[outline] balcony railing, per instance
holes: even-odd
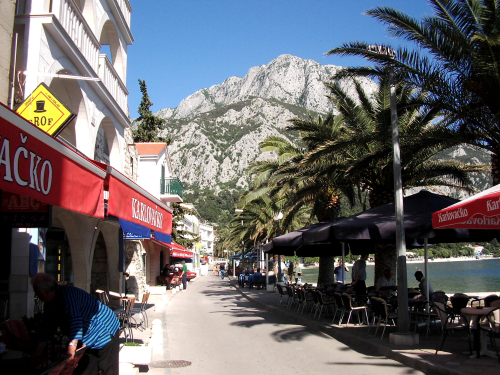
[[[110,93],[120,107],[124,113],[128,113],[127,103],[128,91],[121,79],[106,55],[102,53],[99,57],[99,70],[98,74],[102,81],[104,85]]]
[[[67,33],[76,45],[96,73],[98,70],[98,60],[100,45],[85,20],[80,11],[76,6],[72,0],[54,0],[52,7],[52,11],[57,17],[59,21]]]
[[[128,0],[115,0],[118,4],[120,10],[126,22],[128,27],[130,28],[131,17],[131,13],[132,9]]]
[[[182,184],[178,178],[177,177],[173,177],[171,178],[167,178],[161,179],[161,183],[160,190],[161,195],[177,195],[182,198],[183,192],[183,188]]]

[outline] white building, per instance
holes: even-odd
[[[214,231],[213,226],[203,222],[201,222],[200,225],[201,248],[202,251],[207,253],[211,255],[213,255],[214,245]]]
[[[138,165],[137,182],[143,187],[166,204],[173,202],[183,203],[182,197],[183,189],[182,184],[177,177],[175,177],[173,172],[167,145],[166,143],[158,142],[152,142],[150,143],[135,143],[138,155]]]

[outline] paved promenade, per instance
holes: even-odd
[[[356,374],[417,374],[421,371],[428,374],[494,374],[500,372],[500,365],[496,359],[485,357],[471,359],[463,352],[468,350],[466,335],[458,333],[446,340],[444,351],[434,356],[441,335],[435,332],[427,338],[422,328],[418,348],[389,345],[387,330],[384,339],[380,341],[380,331],[376,338],[363,326],[338,327],[331,324],[331,317],[312,320],[308,313],[300,314],[276,304],[276,294],[265,291],[238,287],[236,281],[231,278],[223,280],[210,274],[189,283],[187,291],[173,295],[169,292],[163,296],[152,296],[152,304],[148,312],[151,321],[157,318],[154,330],[149,329],[136,335],[136,339],[149,343],[153,351],[152,364],[148,367],[143,365],[139,370],[153,374],[178,374],[217,373],[222,368],[242,374],[255,372],[256,368],[272,369],[276,366],[287,373],[314,374],[356,368]],[[301,368],[303,363],[312,360],[322,366]],[[258,349],[249,344],[252,339],[263,342]]]

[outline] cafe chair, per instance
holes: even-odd
[[[495,308],[490,315],[487,316],[487,319],[480,324],[480,329],[486,331],[489,335],[491,344],[495,350],[499,362],[500,364],[500,358],[497,346],[496,344],[495,335],[500,333],[500,299],[491,302],[491,307]]]
[[[132,328],[137,325],[133,317],[131,312],[133,307],[135,303],[135,298],[130,297],[128,298],[124,298],[121,300],[123,307],[118,309],[113,310],[120,322],[120,332],[124,332],[125,342],[127,342],[130,340],[133,341],[133,335]]]
[[[354,306],[353,307],[351,294],[343,293],[341,297],[343,302],[344,310],[349,313],[348,318],[346,323],[346,327],[348,327],[353,311],[355,311],[357,315],[358,319],[358,323],[361,324],[361,320],[359,312],[364,311],[366,319],[367,324],[368,324],[368,320],[367,307],[366,305]]]
[[[288,296],[287,307],[288,309],[292,309],[291,308],[295,302],[296,299],[298,299],[298,294],[294,287],[292,286],[287,286],[289,285],[285,286]]]
[[[337,311],[339,314],[339,319],[338,323],[339,327],[341,325],[346,311],[342,297],[341,293],[336,292],[333,296],[336,304],[336,309],[332,320],[332,324],[334,324],[335,319],[337,315]]]
[[[277,301],[276,303],[279,305],[281,305],[283,297],[284,295],[288,296],[288,294],[284,292],[283,287],[282,285],[278,284],[276,284],[276,287],[278,292]]]
[[[304,310],[307,306],[309,302],[313,303],[313,298],[311,294],[309,293],[304,289],[299,289],[298,291],[300,296],[301,296],[299,308],[298,308],[297,312],[301,311],[299,312],[302,314]]]
[[[445,305],[439,302],[432,302],[432,305],[438,316],[441,324],[442,332],[441,342],[439,347],[435,353],[437,355],[439,351],[442,351],[446,337],[455,330],[466,329],[468,336],[469,350],[472,355],[472,349],[470,341],[470,329],[468,324],[467,319],[461,319],[457,322],[454,322],[455,317],[453,309],[447,309]]]
[[[324,306],[328,310],[329,307],[332,307],[332,314],[336,313],[335,312],[335,304],[336,304],[334,299],[332,300],[326,300],[323,294],[324,293],[322,293],[318,291],[318,306],[319,310],[318,319],[319,320]]]
[[[148,327],[148,319],[146,309],[147,304],[150,294],[150,292],[148,292],[143,294],[143,296],[141,304],[139,308],[132,308],[131,311],[131,315],[135,315],[140,314],[141,316],[141,323],[136,327],[140,330],[143,330]]]
[[[42,375],[60,375],[65,367],[67,363],[67,362],[71,356],[68,354],[67,356],[53,364],[48,368],[41,373],[39,374]]]
[[[393,312],[389,312],[388,306],[391,306],[386,303],[386,301],[381,298],[376,297],[372,297],[377,301],[378,301],[380,308],[380,318],[376,328],[375,337],[377,333],[381,323],[384,323],[384,328],[382,332],[381,339],[382,341],[387,325],[393,323],[391,324],[395,327],[396,326],[395,321],[398,317],[398,314]]]

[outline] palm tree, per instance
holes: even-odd
[[[358,67],[345,70],[344,75],[348,75],[353,73],[379,77],[385,73],[383,67],[390,66],[394,67],[397,80],[405,80],[417,90],[427,93],[427,105],[440,110],[443,117],[443,128],[441,137],[453,137],[456,143],[468,143],[485,149],[491,152],[492,175],[494,184],[500,184],[500,0],[428,0],[435,15],[423,17],[420,21],[394,9],[386,7],[379,7],[369,10],[365,13],[387,25],[389,35],[415,43],[415,49],[398,48],[394,58],[363,42],[350,42],[331,50],[328,54],[361,56],[378,64],[374,67]]]
[[[334,77],[333,83],[327,85],[331,92],[331,98],[339,111],[344,127],[341,136],[337,139],[324,142],[309,153],[303,160],[303,164],[314,164],[321,160],[331,160],[339,154],[343,155],[339,161],[344,160],[344,167],[335,167],[340,171],[345,171],[345,180],[354,182],[369,194],[370,207],[375,207],[394,200],[393,155],[391,133],[390,98],[390,83],[387,75],[381,75],[378,88],[371,96],[366,92],[364,86],[354,79],[356,93],[350,96]],[[400,135],[403,188],[444,186],[471,191],[468,173],[485,170],[485,166],[472,166],[453,161],[440,161],[435,158],[436,154],[454,144],[444,139],[437,138],[435,133],[441,131],[440,125],[435,123],[441,116],[440,111],[435,108],[426,107],[427,95],[421,91],[415,92],[411,84],[401,83],[396,86],[396,94]],[[376,252],[376,260],[375,279],[381,276],[387,267],[395,271],[396,265],[396,255],[395,248],[389,249],[385,247]],[[326,166],[324,172],[317,172],[326,176],[332,175],[332,166]]]
[[[270,137],[261,143],[261,152],[271,151],[277,154],[278,158],[254,163],[249,169],[254,176],[254,188],[240,200],[241,204],[245,204],[258,197],[267,196],[274,200],[284,214],[282,226],[290,230],[298,229],[314,220],[322,221],[338,217],[340,210],[340,204],[339,195],[343,190],[347,195],[352,196],[352,189],[350,184],[341,184],[328,176],[316,174],[316,169],[323,170],[318,164],[328,163],[325,159],[320,163],[305,165],[301,162],[305,155],[327,139],[334,140],[342,130],[341,123],[330,113],[324,119],[320,116],[314,120],[311,116],[308,120],[296,119],[290,120],[291,124],[287,130],[300,132],[301,140],[307,147],[299,147],[280,137]],[[318,283],[334,283],[333,269],[334,257],[321,257],[320,264]],[[309,212],[307,221],[303,221],[305,212]]]

